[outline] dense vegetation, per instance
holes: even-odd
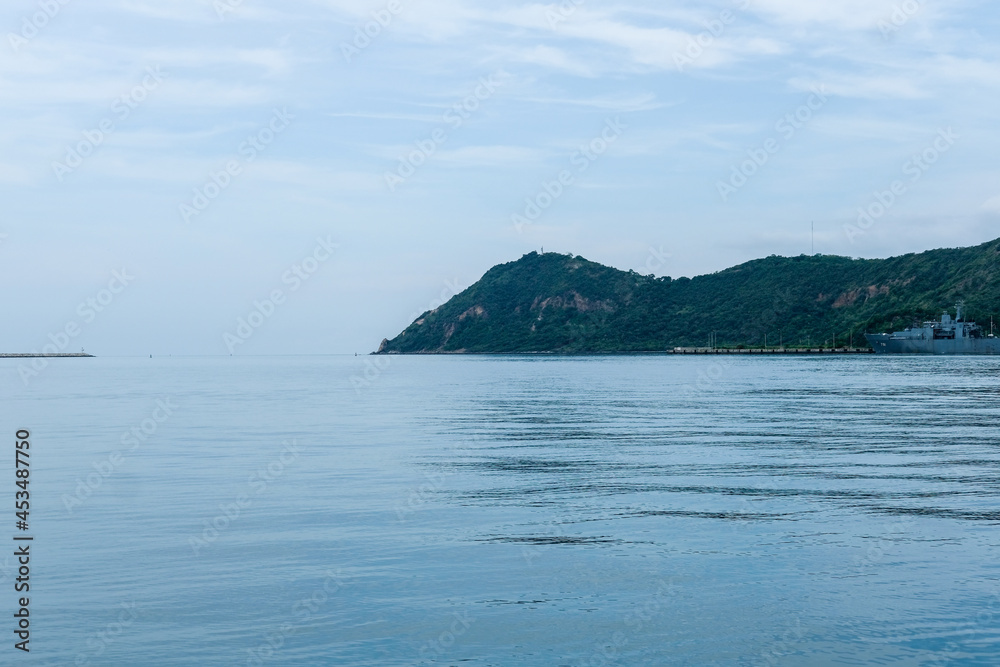
[[[768,257],[694,279],[645,276],[600,265],[578,256],[531,253],[514,262],[493,267],[481,280],[436,310],[425,313],[398,336],[382,344],[382,353],[509,353],[542,352],[581,353],[661,351],[678,346],[708,346],[714,331],[718,346],[755,346],[770,345],[801,346],[846,345],[853,336],[854,345],[865,346],[862,333],[898,330],[917,320],[934,319],[963,299],[968,317],[988,327],[992,316],[1000,326],[1000,239],[974,248],[942,249],[881,260],[858,260],[836,256]]]

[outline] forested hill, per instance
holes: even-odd
[[[400,334],[380,345],[379,353],[592,353],[662,351],[678,346],[705,346],[714,332],[718,346],[751,346],[770,345],[829,345],[835,334],[838,346],[846,345],[852,333],[855,345],[865,345],[861,333],[901,329],[918,319],[934,319],[963,299],[968,317],[988,327],[992,315],[1000,326],[1000,239],[976,247],[937,250],[880,260],[859,260],[836,256],[767,257],[694,279],[646,276],[605,266],[577,256],[532,252],[518,260],[491,268],[479,281],[435,310],[423,314]]]

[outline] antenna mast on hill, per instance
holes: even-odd
[[[814,220],[811,224],[811,254],[815,256],[815,227]]]

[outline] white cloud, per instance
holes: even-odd
[[[654,110],[672,106],[672,103],[662,103],[657,101],[657,96],[652,93],[637,94],[633,93],[627,93],[620,95],[609,95],[596,97],[578,98],[534,97],[529,96],[518,98],[522,101],[536,104],[551,105],[564,105],[618,112],[622,113]]]
[[[514,167],[540,164],[549,154],[542,150],[516,146],[468,146],[456,149],[440,151],[433,159],[454,167],[482,166],[491,167]]]
[[[597,75],[597,68],[581,61],[579,55],[573,55],[563,49],[544,45],[536,45],[536,46],[524,49],[516,49],[508,52],[508,57],[515,62],[532,64],[555,70],[560,70],[583,77],[593,77]]]
[[[789,83],[793,88],[803,91],[809,91],[824,85],[832,96],[852,98],[879,99],[895,99],[912,100],[927,97],[928,93],[916,82],[908,79],[903,75],[895,76],[891,74],[858,74],[840,73],[828,70],[813,77],[793,77]]]
[[[680,271],[696,274],[764,253],[808,250],[808,220],[847,214],[895,177],[903,160],[942,127],[953,126],[963,141],[881,223],[852,254],[891,254],[949,240],[954,245],[994,236],[1000,200],[993,171],[1000,140],[994,130],[1000,97],[1000,53],[987,32],[999,13],[993,5],[958,0],[941,5],[928,3],[887,41],[876,26],[902,0],[756,0],[744,11],[734,1],[591,0],[553,24],[545,14],[558,3],[535,0],[400,0],[404,10],[349,64],[338,48],[388,0],[246,0],[220,21],[210,0],[75,0],[25,48],[0,54],[0,183],[7,222],[55,239],[62,224],[101,239],[109,256],[126,255],[141,243],[157,243],[135,220],[177,220],[176,206],[237,151],[240,140],[265,123],[275,105],[297,114],[294,132],[250,165],[213,211],[222,237],[238,228],[251,254],[266,256],[274,249],[262,239],[287,232],[284,218],[353,230],[360,252],[387,257],[386,285],[454,259],[488,267],[537,237],[545,245],[598,257],[609,240],[641,251],[647,238],[678,239]],[[508,214],[611,115],[629,124],[627,135],[524,237],[498,248],[494,240],[508,238]],[[803,103],[816,84],[825,84],[832,100],[725,207],[714,188],[736,159],[775,133],[774,121]],[[63,185],[53,177],[51,163],[110,111],[111,102],[137,84],[146,65],[160,65],[169,77]],[[407,193],[389,193],[382,175],[437,126],[449,135]],[[474,90],[478,78],[503,71],[503,85],[459,129],[443,124],[442,113]],[[679,73],[674,55],[683,54],[724,8],[733,11],[733,20]],[[955,216],[926,221],[917,240],[908,237],[907,215],[932,211]],[[371,320],[373,295],[360,286],[352,317]],[[9,26],[17,26],[31,1],[5,6]],[[68,249],[64,276],[85,270]],[[183,231],[194,252],[204,251],[203,238]],[[160,249],[164,265],[187,256]],[[790,236],[757,233],[786,225]],[[193,295],[192,311],[207,308]],[[220,258],[219,272],[233,269]]]
[[[836,28],[855,31],[862,30],[866,31],[875,30],[878,20],[891,17],[894,5],[902,0],[751,0],[749,10],[779,25],[803,26],[828,28]]]
[[[383,112],[335,112],[327,115],[332,118],[355,118],[375,120],[427,122],[440,123],[442,119],[440,114],[414,114]]]

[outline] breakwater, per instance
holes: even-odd
[[[4,353],[0,353],[0,358],[77,358],[94,357],[94,355],[83,353]]]
[[[740,349],[736,348],[716,348],[678,347],[668,352],[672,354],[742,354],[765,355],[809,355],[824,354],[828,355],[839,354],[875,354],[871,348],[857,348],[853,347],[837,348],[747,348]]]

